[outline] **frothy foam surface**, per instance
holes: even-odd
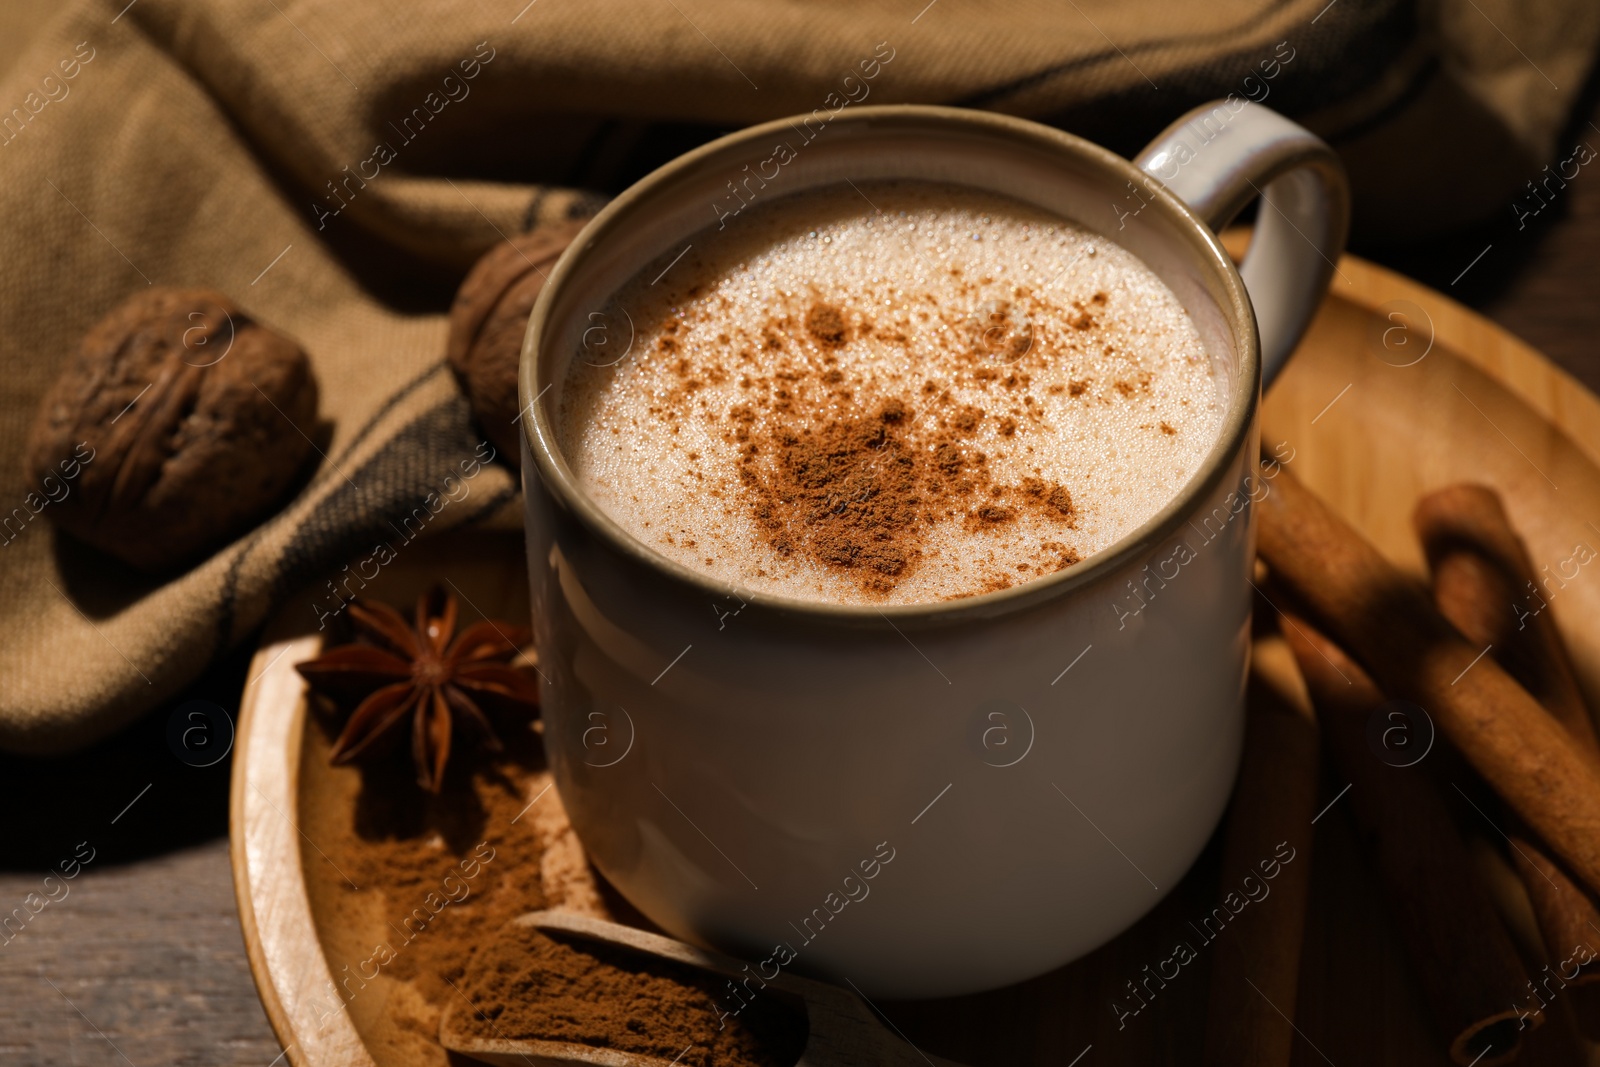
[[[1024,204],[962,188],[920,183],[887,183],[824,189],[748,208],[723,231],[710,228],[641,271],[597,317],[564,381],[558,413],[561,448],[583,491],[630,534],[672,560],[737,588],[836,603],[927,603],[990,592],[1066,568],[1109,546],[1156,514],[1193,475],[1218,434],[1225,404],[1200,338],[1177,298],[1137,257],[1113,243]]]

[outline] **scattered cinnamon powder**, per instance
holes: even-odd
[[[362,960],[329,960],[337,984],[348,980],[345,996],[359,995],[364,973],[414,981],[422,994],[440,1003],[453,994],[444,979],[458,980],[473,952],[508,920],[530,910],[575,903],[587,913],[607,913],[579,851],[566,853],[572,871],[552,872],[553,880],[544,879],[545,853],[560,837],[577,844],[557,804],[554,825],[531,810],[520,818],[534,780],[548,779],[538,734],[523,724],[520,730],[505,730],[505,750],[497,755],[473,751],[452,762],[439,796],[416,790],[404,761],[375,759],[353,768],[330,769],[329,773],[358,779],[349,811],[321,828],[318,843],[349,879],[333,878],[340,893],[329,921],[340,922],[344,904],[358,910],[379,892],[389,935],[382,952],[370,952]],[[307,867],[323,868],[327,863],[315,850],[308,850]]]
[[[571,945],[507,924],[527,911],[556,908],[644,927],[650,925],[591,869],[553,789],[537,729],[502,729],[505,749],[496,754],[469,749],[452,761],[437,797],[417,790],[408,760],[378,758],[353,766],[329,766],[326,755],[340,718],[319,705],[305,736],[301,765],[302,861],[313,918],[335,985],[305,992],[324,1019],[346,1012],[377,1062],[395,1067],[445,1067],[458,1061],[436,1042],[442,1013],[465,993],[476,1011],[466,1014],[490,1036],[541,1037],[657,1056],[687,1067],[774,1067],[795,1063],[807,1039],[805,1018],[776,994],[753,1001],[719,1028],[716,996],[724,980],[685,967],[648,961],[601,946]]]
[[[919,565],[934,525],[958,517],[969,530],[997,529],[1014,521],[1022,507],[1072,528],[1075,518],[1070,494],[1064,487],[1029,478],[1019,487],[993,486],[984,453],[963,442],[976,433],[987,414],[980,408],[965,404],[941,418],[922,419],[904,398],[890,397],[874,411],[835,415],[836,406],[774,405],[772,410],[797,417],[758,433],[754,409],[742,405],[730,410],[731,439],[739,443],[739,474],[750,508],[768,545],[784,556],[800,555],[857,575],[857,585],[867,593],[885,594]],[[830,320],[837,309],[817,304],[807,316],[807,326],[820,317]],[[1014,435],[1018,421],[1008,416],[999,424],[1002,435]],[[920,390],[925,398],[938,390],[930,380]],[[924,402],[936,408],[938,397]]]
[[[826,348],[840,348],[848,341],[848,328],[842,312],[837,306],[819,302],[812,305],[805,318],[805,325],[808,332],[818,343]]]
[[[459,1015],[478,1037],[551,1040],[652,1057],[687,1067],[788,1067],[799,1058],[808,1037],[805,1015],[768,989],[760,992],[735,1016],[722,1007],[726,979],[688,966],[610,946],[521,927],[507,927],[474,960],[462,990],[481,1015]]]
[[[500,730],[505,749],[496,755],[469,748],[452,760],[437,797],[417,790],[407,760],[378,758],[353,766],[328,766],[327,753],[339,721],[318,708],[301,754],[299,828],[303,831],[301,855],[313,920],[334,984],[304,992],[324,1020],[345,1011],[378,1062],[395,1067],[446,1067],[451,1061],[437,1041],[439,1020],[476,953],[495,943],[500,927],[527,911],[553,907],[644,926],[649,924],[593,872],[551,784],[538,733],[526,723]]]
[[[1025,478],[1022,487],[1024,493],[1042,507],[1054,513],[1061,518],[1066,520],[1069,526],[1074,525],[1075,511],[1070,493],[1062,486],[1036,478]]]
[[[1051,573],[1064,569],[1081,561],[1081,557],[1076,550],[1069,546],[1058,542],[1045,542],[1041,547],[1048,555],[1045,560],[1036,566],[1036,573],[1041,574]]]
[[[873,416],[836,419],[798,431],[784,427],[765,435],[766,441],[747,445],[741,456],[740,478],[751,491],[752,508],[771,546],[783,555],[805,552],[833,566],[860,570],[863,588],[886,592],[914,560],[923,521],[918,509],[927,490],[928,464],[903,441],[898,429],[906,410],[902,402],[890,400]]]
[[[994,526],[1012,522],[1016,517],[1016,510],[999,504],[987,503],[979,506],[973,513],[979,525],[986,526]]]

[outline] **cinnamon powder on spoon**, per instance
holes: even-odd
[[[471,1013],[467,1031],[480,1038],[554,1040],[652,1057],[688,1067],[788,1067],[798,1059],[808,1037],[805,1015],[770,990],[762,990],[736,1015],[730,1013],[725,978],[686,965],[607,945],[546,933],[529,927],[507,926],[475,956],[462,985],[464,993],[477,1010]]]

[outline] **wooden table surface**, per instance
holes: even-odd
[[[245,648],[215,667],[185,695],[106,743],[66,759],[40,762],[0,756],[0,842],[0,918],[45,898],[42,873],[77,853],[94,857],[72,881],[20,928],[0,930],[0,1063],[106,1065],[218,1064],[272,1067],[282,1053],[268,1026],[247,968],[232,895],[226,839],[229,759],[201,769],[178,760],[166,741],[167,720],[186,699],[210,700],[235,714],[250,652]],[[1448,293],[1531,342],[1590,388],[1600,393],[1600,178],[1585,171],[1535,223],[1518,232],[1509,208],[1501,223],[1421,251],[1356,250]],[[1572,130],[1600,142],[1600,107],[1591,91]],[[11,20],[0,11],[0,39]]]

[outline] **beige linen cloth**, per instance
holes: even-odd
[[[175,694],[224,648],[250,637],[287,593],[337,577],[341,563],[368,553],[474,452],[481,437],[444,363],[445,310],[466,267],[507,234],[583,214],[650,168],[705,138],[758,121],[826,106],[860,60],[891,53],[864,101],[958,104],[1030,115],[1129,153],[1190,106],[1231,92],[1286,111],[1337,143],[1356,178],[1358,226],[1400,238],[1433,232],[1507,208],[1524,177],[1566,148],[1556,138],[1590,66],[1600,13],[1593,0],[1446,0],[1422,8],[1395,0],[1014,0],[923,0],[878,4],[832,0],[511,0],[385,4],[364,0],[76,0],[35,26],[30,3],[5,15],[0,108],[0,520],[0,748],[43,753],[85,745]],[[149,580],[57,535],[21,472],[22,445],[38,401],[85,329],[118,300],[149,284],[216,287],[306,346],[320,380],[327,459],[296,499],[257,530],[181,576]],[[496,463],[428,524],[427,532],[516,511],[515,477]]]

